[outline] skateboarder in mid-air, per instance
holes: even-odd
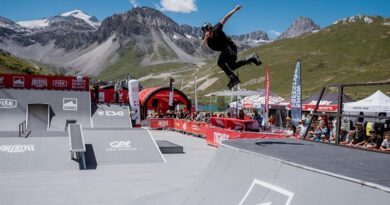
[[[218,65],[226,74],[229,78],[229,82],[228,84],[229,90],[240,82],[240,81],[237,75],[235,75],[233,71],[244,65],[252,63],[258,65],[262,64],[257,54],[256,53],[252,55],[244,60],[237,61],[237,47],[233,41],[222,30],[223,26],[230,17],[236,12],[241,9],[242,5],[238,5],[223,18],[217,24],[213,26],[209,23],[205,23],[202,27],[203,35],[203,43],[213,50],[221,52],[218,61]]]

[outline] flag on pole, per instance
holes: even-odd
[[[173,109],[174,103],[174,79],[172,78],[170,78],[170,82],[169,87],[170,85],[169,101],[168,101],[169,103],[168,104],[171,109]]]
[[[265,104],[263,109],[264,111],[263,119],[263,123],[265,126],[268,120],[268,116],[269,108],[268,110],[269,104],[270,87],[270,82],[269,69],[269,65],[266,66],[265,87],[266,87]]]
[[[301,62],[299,59],[296,64],[292,85],[292,91],[290,105],[291,103],[291,114],[292,122],[294,126],[298,126],[300,119],[301,121],[302,106],[301,87]]]

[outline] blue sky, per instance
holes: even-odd
[[[285,31],[291,24],[294,19],[300,16],[305,16],[311,18],[322,27],[329,25],[336,20],[349,16],[360,14],[373,15],[380,15],[386,17],[390,17],[390,0],[239,0],[133,0],[1,0],[0,15],[14,21],[33,20],[56,15],[65,12],[77,9],[81,10],[95,16],[100,20],[117,13],[121,13],[130,10],[134,5],[139,6],[147,6],[160,9],[164,13],[180,24],[187,24],[195,26],[200,26],[205,22],[216,23],[237,4],[242,4],[243,8],[231,18],[225,27],[225,31],[229,34],[238,34],[247,33],[256,30],[263,30],[270,34],[274,31],[281,32]]]

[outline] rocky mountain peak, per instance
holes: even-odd
[[[262,45],[271,42],[271,41],[267,33],[263,31],[259,30],[247,34],[239,35],[234,35],[230,37],[240,46],[245,48],[248,47],[252,47]]]
[[[312,32],[318,30],[320,30],[320,26],[314,23],[315,22],[311,19],[306,17],[297,17],[299,18],[295,19],[291,26],[284,32],[279,36],[279,39],[292,38],[299,36],[306,33]]]
[[[178,26],[178,24],[158,10],[148,7],[136,7],[129,11],[129,14],[135,17],[138,22],[149,26],[162,27],[171,27]]]

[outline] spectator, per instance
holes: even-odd
[[[271,126],[275,125],[276,120],[274,116],[275,115],[271,115],[269,119],[268,120],[269,125]]]
[[[381,145],[380,150],[384,151],[385,152],[390,152],[390,131],[388,131],[384,133],[384,139]]]
[[[356,128],[353,127],[349,132],[344,128],[340,129],[343,131],[344,130],[346,134],[345,139],[346,140],[340,140],[340,142],[339,143],[343,145],[351,145],[354,139],[355,131]]]
[[[294,124],[290,124],[288,128],[287,129],[283,134],[284,137],[295,137],[295,133],[296,129],[293,125]]]
[[[138,118],[137,112],[138,112],[136,108],[132,108],[131,110],[132,110],[130,113],[131,117],[132,127],[135,127],[137,118]]]
[[[379,148],[381,144],[381,138],[376,134],[374,130],[371,130],[368,136],[366,136],[365,140],[361,142],[356,144],[356,146],[360,146],[364,148]]]
[[[94,96],[94,100],[95,104],[98,104],[99,102],[99,86],[98,82],[95,82],[93,88]]]
[[[317,128],[314,133],[314,136],[312,140],[317,141],[324,141],[329,139],[329,130],[324,122],[320,122],[320,124]]]
[[[285,123],[285,127],[287,130],[290,126],[291,124],[292,126],[291,118],[289,117],[287,117]]]
[[[263,119],[261,115],[260,115],[256,109],[254,111],[253,120],[256,120],[258,123],[260,128],[262,125],[262,123]]]
[[[119,104],[119,100],[121,88],[122,87],[120,81],[118,81],[120,80],[116,81],[116,83],[114,87],[115,95],[115,103],[118,104]]]
[[[244,120],[245,118],[245,114],[243,109],[240,109],[238,117],[240,120]]]
[[[363,127],[361,123],[357,123],[356,125],[356,129],[355,129],[352,143],[349,145],[353,145],[355,146],[360,143],[364,141],[365,137],[365,133]]]
[[[306,120],[301,120],[299,123],[298,127],[297,125],[297,133],[299,138],[303,139],[306,131],[307,130],[307,126],[304,125],[305,121]]]

